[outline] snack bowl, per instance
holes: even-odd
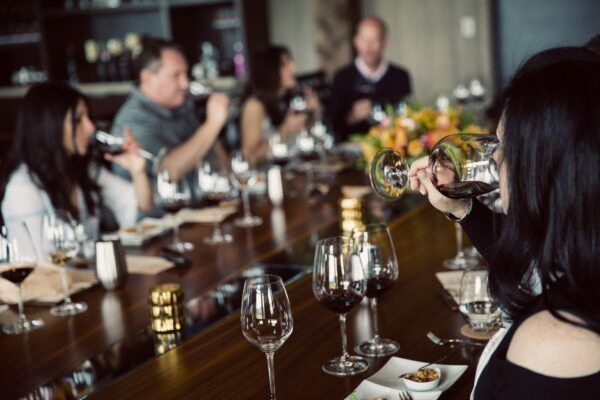
[[[430,390],[435,388],[439,385],[441,377],[441,372],[440,368],[434,367],[428,368],[422,368],[416,371],[404,374],[401,377],[404,383],[409,390],[418,391],[425,391]]]

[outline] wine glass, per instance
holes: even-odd
[[[257,175],[253,168],[251,161],[244,158],[242,151],[236,151],[233,155],[231,161],[232,172],[231,177],[232,183],[241,191],[244,213],[243,217],[234,220],[234,225],[241,227],[254,227],[262,224],[262,219],[259,217],[251,214],[248,190],[248,186],[254,184],[257,179]]]
[[[280,277],[275,275],[260,275],[246,280],[244,284],[240,317],[243,334],[249,342],[265,353],[267,360],[270,391],[270,399],[276,399],[274,360],[274,354],[290,336],[293,330],[293,322],[290,304],[285,287]]]
[[[161,208],[172,216],[173,228],[173,243],[167,247],[178,252],[186,252],[194,249],[194,245],[189,242],[185,242],[181,241],[179,231],[179,223],[176,216],[176,212],[189,205],[192,196],[190,187],[185,178],[175,181],[170,178],[167,170],[163,170],[158,173],[156,180],[156,193],[158,198],[158,202]]]
[[[320,195],[320,193],[316,188],[314,181],[314,171],[312,162],[317,160],[319,157],[317,146],[316,138],[305,130],[303,130],[297,137],[297,142],[298,154],[301,160],[305,163],[306,167],[307,179],[306,192],[310,197]]]
[[[478,259],[468,256],[463,249],[463,231],[461,225],[458,223],[454,223],[455,228],[455,232],[457,251],[456,255],[453,258],[444,260],[443,264],[445,268],[453,270],[466,269],[476,267],[478,264]]]
[[[296,113],[300,113],[307,112],[308,110],[308,106],[306,101],[302,95],[298,94],[296,94],[291,98],[289,103],[289,107],[292,111]]]
[[[39,319],[28,320],[23,311],[22,282],[32,273],[38,262],[38,254],[28,228],[24,222],[10,224],[7,226],[8,236],[0,235],[0,276],[16,285],[18,289],[18,320],[12,324],[3,326],[2,331],[6,334],[12,335],[26,333],[40,328],[45,325],[43,320]]]
[[[459,311],[464,315],[473,331],[477,332],[488,333],[499,326],[501,321],[501,310],[497,303],[492,298],[489,293],[488,286],[488,270],[484,267],[477,267],[464,272],[461,282]]]
[[[498,167],[493,155],[500,146],[497,136],[489,135],[463,133],[446,136],[436,144],[429,157],[428,174],[434,186],[445,196],[456,199],[475,197],[498,188]],[[378,195],[388,200],[394,200],[400,197],[404,191],[408,182],[408,163],[399,154],[390,149],[383,149],[376,154],[372,162],[369,175],[372,187]]]
[[[369,368],[369,362],[361,356],[349,356],[347,349],[346,324],[346,314],[361,301],[365,294],[367,284],[360,257],[357,253],[355,244],[352,239],[343,237],[333,237],[317,241],[315,252],[312,287],[316,299],[325,307],[339,315],[342,343],[342,355],[326,362],[322,368],[327,373],[339,376],[350,376],[363,372]]]
[[[53,214],[44,215],[42,223],[42,240],[44,251],[52,262],[62,267],[60,270],[62,287],[64,294],[64,300],[62,304],[51,308],[50,313],[55,316],[67,316],[79,314],[87,310],[87,304],[83,302],[73,302],[69,296],[69,292],[67,271],[65,266],[77,253],[79,249],[79,240],[76,233],[76,223],[67,211],[61,210],[55,210]]]
[[[378,317],[377,312],[378,298],[393,286],[398,277],[398,263],[390,232],[384,224],[370,224],[361,229],[352,231],[352,237],[355,241],[366,275],[366,295],[369,299],[371,308],[374,334],[371,339],[358,345],[355,349],[357,353],[367,356],[378,357],[384,357],[398,351],[400,347],[395,340],[380,338],[378,330]]]
[[[205,196],[205,201],[216,209],[215,216],[213,234],[209,237],[204,238],[204,244],[214,245],[232,243],[233,239],[231,235],[223,233],[220,226],[218,207],[220,202],[228,198],[231,192],[231,187],[227,175],[212,168],[210,163],[205,162],[199,171],[198,178],[199,187]]]
[[[383,106],[379,103],[375,103],[373,106],[370,116],[371,121],[376,124],[381,122],[386,117],[386,113]]]

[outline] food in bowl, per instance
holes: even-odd
[[[412,381],[420,383],[429,382],[433,381],[439,378],[439,373],[435,369],[429,368],[422,368],[411,374],[407,374],[403,375],[403,379],[408,379]]]
[[[438,386],[441,376],[441,369],[433,367],[435,368],[422,368],[414,372],[405,374],[401,376],[406,386],[409,390],[420,391],[430,390]]]

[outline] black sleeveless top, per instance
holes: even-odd
[[[510,328],[482,371],[474,392],[474,400],[504,399],[519,400],[559,400],[572,399],[576,400],[589,399],[600,399],[600,371],[591,375],[573,378],[559,378],[542,375],[512,363],[506,359],[507,350],[517,328],[525,319],[541,310],[545,309],[544,305],[540,298],[530,312],[519,320]]]

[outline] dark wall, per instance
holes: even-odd
[[[600,33],[600,0],[496,0],[497,18],[499,83],[504,87],[522,62],[530,56],[544,49],[559,46],[582,45],[595,35]]]

